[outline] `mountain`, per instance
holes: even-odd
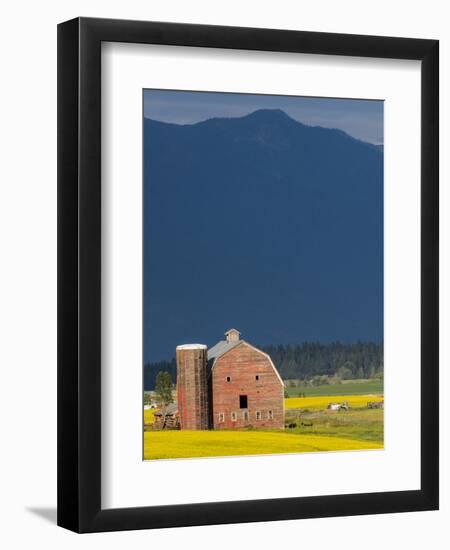
[[[303,125],[279,110],[260,110],[240,118],[213,119],[190,125],[178,125],[144,119],[144,361],[170,360],[178,343],[199,342],[214,345],[230,327],[238,328],[246,340],[265,344],[285,344],[306,341],[383,341],[383,148],[354,139],[343,131]]]

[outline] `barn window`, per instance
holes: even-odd
[[[227,376],[226,379],[227,382],[230,382],[231,381],[231,377],[229,376]]]
[[[270,410],[268,412],[268,419],[271,420],[273,419],[273,412],[274,411]]]
[[[219,422],[224,422],[224,413],[222,412],[220,413],[219,414]]]
[[[244,411],[243,416],[244,421],[248,421],[249,419],[249,415],[248,411]]]
[[[256,411],[256,418],[257,422],[259,420],[261,420],[261,413],[260,411]]]
[[[236,421],[237,419],[237,417],[236,412],[232,412],[231,415],[231,419],[232,421]]]
[[[239,398],[240,405],[240,409],[244,409],[248,408],[248,400],[247,395],[240,395]]]
[[[255,378],[257,382],[259,379],[259,375],[256,375]]]

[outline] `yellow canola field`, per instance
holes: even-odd
[[[157,411],[154,409],[148,409],[143,411],[144,413],[144,424],[152,424],[154,421],[154,413]]]
[[[149,431],[144,433],[144,460],[155,459],[229,456],[242,455],[277,454],[349,450],[383,449],[382,443],[306,434],[296,435],[284,432],[244,431]]]
[[[322,396],[306,397],[302,398],[298,397],[285,399],[285,405],[286,409],[298,408],[307,409],[326,409],[329,403],[341,403],[346,400],[351,408],[366,408],[368,402],[378,402],[384,400],[383,396],[361,395],[339,395],[337,396]]]

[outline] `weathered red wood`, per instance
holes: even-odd
[[[284,428],[284,386],[278,374],[267,355],[243,341],[241,344],[216,359],[211,374],[212,396],[212,424],[214,429],[228,429],[249,427],[258,428]],[[244,409],[240,409],[240,395],[247,395],[248,407]],[[235,413],[236,420],[232,420],[232,413]],[[244,413],[248,412],[248,421]],[[223,414],[223,421],[221,421],[221,414]],[[256,419],[259,412],[260,418]]]

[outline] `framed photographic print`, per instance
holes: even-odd
[[[88,532],[427,510],[438,508],[438,41],[430,40],[148,22],[78,18],[58,26],[58,525],[79,532]]]

